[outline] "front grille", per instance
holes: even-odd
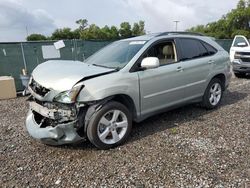
[[[30,84],[29,85],[32,90],[37,94],[43,97],[47,94],[50,90],[44,87],[39,84],[33,79],[32,79]]]
[[[242,62],[249,62],[250,64],[250,58],[241,58]]]
[[[236,52],[240,55],[250,55],[250,52]]]

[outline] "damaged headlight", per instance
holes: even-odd
[[[68,104],[73,103],[75,102],[77,97],[81,90],[84,86],[80,85],[78,86],[76,86],[71,89],[72,90],[62,92],[55,97],[54,100],[54,101],[62,103],[66,103]]]

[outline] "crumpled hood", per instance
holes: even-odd
[[[51,89],[59,91],[63,91],[71,89],[76,83],[82,79],[83,79],[90,76],[97,76],[104,73],[112,72],[115,70],[106,68],[100,67],[95,66],[78,61],[56,60],[51,60],[37,66],[33,71],[32,76],[35,81],[39,84],[48,89]]]

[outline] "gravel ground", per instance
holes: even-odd
[[[250,80],[234,78],[225,94],[220,108],[212,111],[205,110],[196,105],[191,105],[161,114],[134,125],[131,137],[125,145],[111,150],[105,151],[98,150],[88,142],[76,145],[53,147],[44,145],[32,139],[27,133],[24,126],[25,118],[28,108],[28,104],[23,97],[11,100],[0,101],[0,161],[0,170],[1,174],[0,187],[108,187],[227,187],[250,187]]]

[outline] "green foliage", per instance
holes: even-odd
[[[76,21],[76,24],[80,25],[79,26],[79,30],[82,31],[88,26],[88,20],[84,19],[80,19]]]
[[[145,34],[145,28],[144,30],[145,25],[144,21],[139,21],[139,23],[134,23],[133,29],[131,26],[129,22],[124,22],[120,24],[120,28],[118,29],[117,27],[113,26],[110,27],[106,25],[102,28],[101,28],[94,24],[92,24],[87,27],[87,21],[83,23],[86,23],[84,27],[79,26],[79,30],[80,38],[83,39],[87,40],[91,39],[100,40],[115,40],[123,38],[127,38],[135,36],[137,36]]]
[[[73,33],[70,28],[63,28],[61,29],[56,29],[52,34],[51,39],[53,40],[68,39],[74,39],[76,37],[77,33],[73,31]]]
[[[130,26],[129,22],[124,22],[120,24],[120,30],[119,31],[121,38],[127,38],[132,36],[131,24]]]
[[[33,34],[29,35],[26,39],[28,41],[36,41],[47,40],[46,36],[39,34]]]
[[[115,40],[123,38],[127,38],[135,36],[137,36],[145,34],[145,28],[144,30],[145,25],[144,21],[139,21],[138,23],[134,23],[133,28],[131,26],[129,22],[124,22],[120,24],[120,28],[113,26],[110,27],[106,25],[105,26],[101,28],[94,24],[89,25],[87,20],[85,19],[80,19],[76,21],[76,24],[78,24],[78,28],[72,31],[70,28],[65,28],[57,29],[53,32],[51,36],[46,39],[52,40],[71,39],[97,40]],[[27,40],[46,40],[45,36],[39,38],[37,35],[41,36],[43,35],[37,34],[33,34],[34,36],[28,37]]]
[[[216,22],[212,22],[207,24],[208,25],[200,25],[191,28],[187,31],[203,33],[209,36],[211,36],[220,39],[224,39],[228,38],[228,39],[232,38],[237,34],[245,35],[246,37],[250,38],[250,8],[250,0],[240,0],[237,5],[236,9],[231,10],[231,11]]]
[[[135,36],[139,36],[145,34],[145,28],[144,30],[145,24],[145,22],[143,21],[139,21],[139,23],[134,23],[134,25],[132,31],[132,35]]]

